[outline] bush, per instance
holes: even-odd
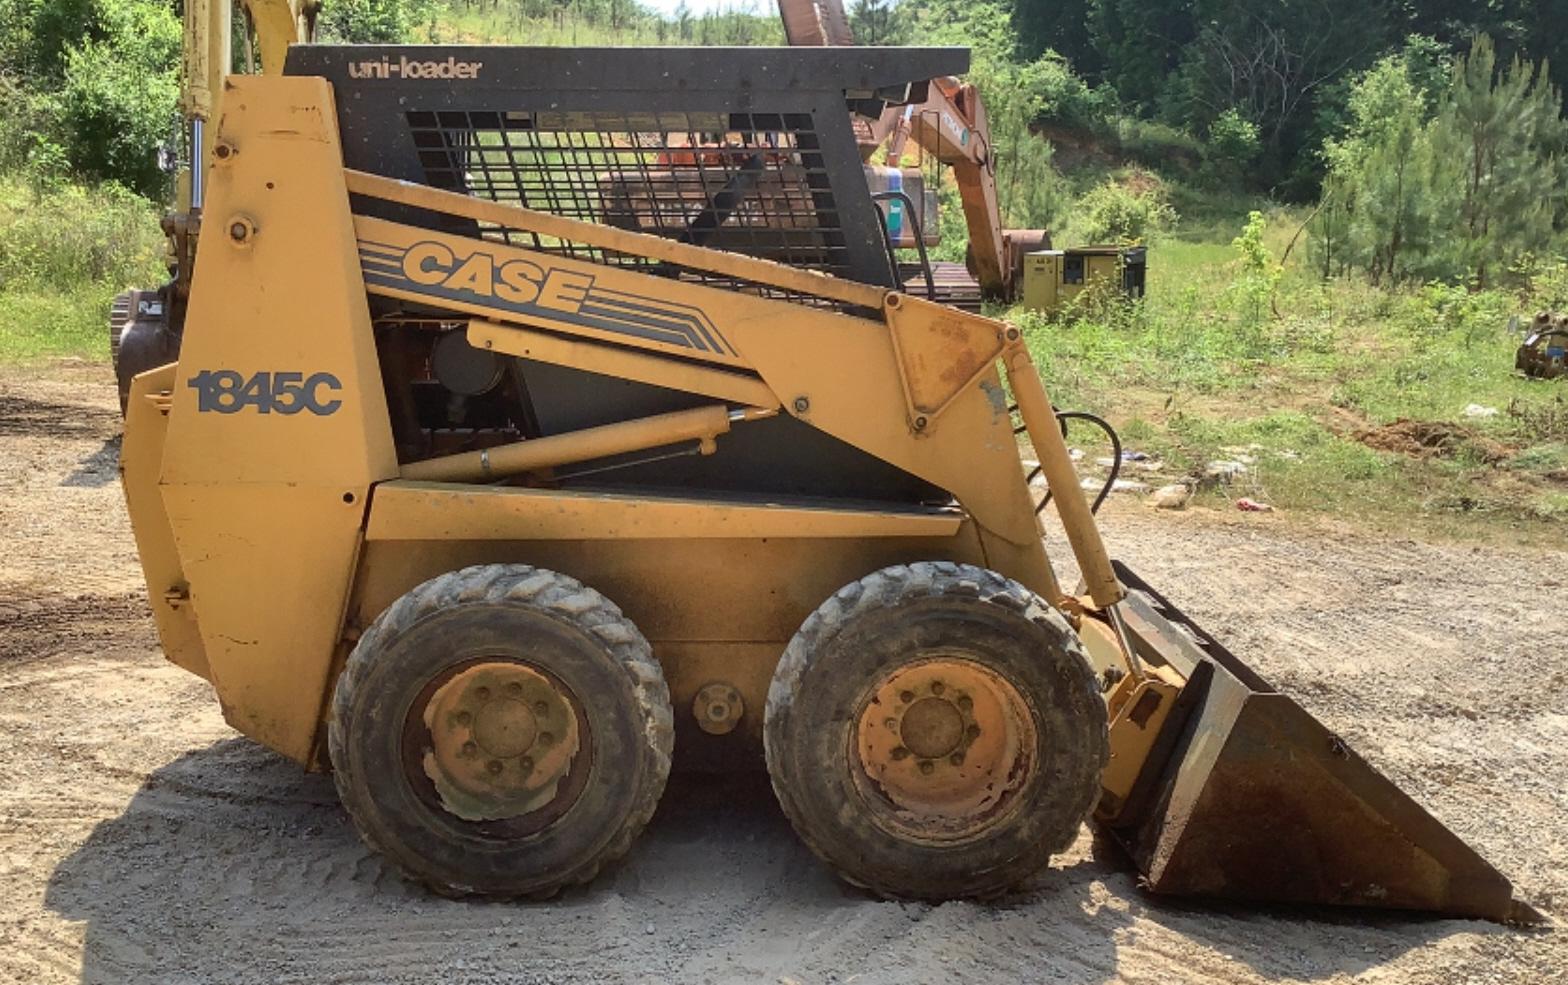
[[[175,133],[182,28],[175,6],[163,0],[63,0],[49,3],[0,0],[0,103],[6,107],[0,125],[0,165],[26,171],[38,185],[53,186],[73,175],[90,181],[114,181],[152,198],[167,192],[168,178],[158,166],[158,148]]]
[[[326,0],[322,5],[318,29],[322,40],[352,43],[394,43],[408,40],[413,28],[429,16],[432,4],[427,0]]]
[[[1084,196],[1080,204],[1080,229],[1087,241],[1092,243],[1127,244],[1144,241],[1174,225],[1178,217],[1169,202],[1165,186],[1151,175],[1136,173],[1128,179],[1106,181]]]
[[[58,118],[65,155],[79,175],[93,181],[116,181],[150,198],[160,198],[168,192],[169,177],[160,166],[158,149],[177,134],[178,83],[172,74],[157,74],[129,57],[121,44],[88,42],[68,55],[63,87],[58,96]]]
[[[94,190],[69,185],[40,195],[13,182],[0,184],[0,293],[51,289],[70,290],[87,284],[119,290],[132,285],[145,286],[159,279],[164,240],[158,227],[156,210],[148,201],[112,184]]]
[[[1205,163],[1211,177],[1218,180],[1233,180],[1240,177],[1257,158],[1262,150],[1258,127],[1234,109],[1227,109],[1210,125],[1208,140],[1204,148]]]

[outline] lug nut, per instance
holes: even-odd
[[[524,756],[518,761],[518,765],[521,770],[525,772],[531,771],[534,766],[534,762],[530,757]]]
[[[898,723],[896,719],[890,717],[884,720],[884,726],[891,731],[898,729]]]
[[[914,695],[912,691],[904,690],[899,694],[899,700],[903,703],[911,703],[914,699]]]
[[[465,710],[459,712],[456,716],[456,722],[461,726],[466,726],[472,723],[472,714]]]
[[[542,745],[548,745],[554,742],[554,735],[547,731],[539,734],[537,738],[537,744]]]
[[[967,727],[966,732],[967,737],[972,740],[979,737],[981,731],[978,725],[971,724]]]
[[[481,701],[489,700],[490,695],[490,691],[488,687],[482,686],[476,689],[475,694],[476,698]]]
[[[939,681],[933,681],[930,687],[931,693],[935,696],[939,696],[944,693],[945,688],[943,684]]]
[[[919,763],[919,769],[922,774],[929,775],[934,771],[934,762],[930,760],[925,760]]]
[[[973,706],[973,699],[966,695],[961,695],[957,702],[959,709],[964,712],[968,712],[972,710]]]
[[[891,753],[892,758],[896,761],[900,761],[906,758],[910,755],[910,751],[904,747],[900,746],[893,749]]]
[[[498,760],[492,760],[487,763],[487,770],[492,774],[499,774],[503,768],[503,764]]]
[[[963,751],[953,752],[949,758],[949,762],[954,766],[961,766],[965,758]]]
[[[523,689],[521,683],[513,682],[507,685],[508,694],[515,697],[516,696],[521,695]]]
[[[463,744],[462,749],[463,756],[471,757],[477,754],[477,745],[472,741],[468,741]]]
[[[539,700],[535,702],[533,707],[536,714],[541,715],[545,715],[549,709],[547,702],[543,700]]]

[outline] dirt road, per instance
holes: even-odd
[[[848,982],[1544,982],[1568,979],[1568,937],[1558,930],[1523,932],[1477,922],[1155,902],[1113,858],[1097,859],[1087,832],[1026,897],[1002,905],[882,903],[837,883],[793,837],[763,781],[674,780],[658,815],[625,864],[551,904],[475,904],[437,900],[405,885],[364,850],[337,805],[329,779],[308,775],[227,729],[206,684],[163,662],[146,611],[115,475],[117,416],[100,366],[0,372],[0,982]],[[1275,517],[1169,514],[1119,507],[1106,525],[1114,549],[1281,688],[1318,715],[1514,879],[1527,899],[1559,920],[1568,916],[1568,636],[1561,600],[1568,594],[1568,555],[1360,538]]]

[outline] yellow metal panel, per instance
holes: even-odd
[[[1116,284],[1123,259],[1119,253],[1113,254],[1090,254],[1085,257],[1085,283],[1089,284],[1098,282],[1112,284]]]
[[[484,241],[448,236],[371,218],[356,218],[368,290],[388,296],[420,300],[494,320],[514,320],[560,333],[614,341],[658,355],[675,355],[756,371],[771,391],[783,398],[785,409],[814,426],[951,492],[977,520],[989,565],[1053,599],[1060,593],[1046,561],[996,366],[981,367],[974,384],[958,394],[926,429],[915,429],[906,408],[902,370],[888,328],[884,323]],[[581,305],[541,305],[551,280],[574,286],[566,297],[581,303],[593,292],[635,299],[639,304],[683,315],[680,341],[618,332],[583,322]],[[1003,323],[959,313],[964,331],[1004,332]],[[501,283],[521,291],[522,302],[499,304]],[[511,284],[498,272],[505,269],[521,280]]]
[[[884,304],[885,318],[900,365],[911,423],[918,429],[927,429],[951,400],[974,383],[994,364],[1006,340],[1004,325],[990,320],[975,318],[946,305],[898,294],[890,294]]]
[[[235,76],[228,81],[217,139],[233,151],[213,168],[179,365],[176,369],[161,475],[163,499],[194,604],[213,681],[230,723],[265,744],[301,762],[309,757],[353,570],[370,484],[396,475],[397,467],[350,216],[330,88],[320,79]]]
[[[963,521],[958,511],[901,512],[720,502],[706,500],[497,487],[460,486],[399,480],[383,483],[375,488],[366,534],[367,540],[522,540],[647,538],[654,539],[938,537],[954,537]]]
[[[1023,305],[1030,310],[1049,312],[1056,310],[1059,300],[1062,255],[1060,251],[1041,251],[1027,254],[1024,259],[1023,290]]]
[[[813,270],[785,265],[774,261],[699,247],[647,233],[641,233],[496,202],[347,169],[346,178],[350,191],[514,229],[523,229],[556,238],[650,258],[868,308],[879,308],[887,289],[840,279]]]
[[[238,730],[302,764],[309,761],[360,540],[361,504],[345,503],[335,487],[239,484],[229,486],[165,486],[164,499],[190,584],[191,602],[198,613],[213,683],[227,721]]]
[[[158,488],[159,469],[162,461],[167,427],[167,399],[175,384],[177,366],[170,364],[137,376],[132,382],[120,455],[120,473],[138,555],[146,582],[150,606],[166,657],[174,664],[205,678],[210,678],[207,658],[197,625],[195,609],[189,602],[189,585],[179,559],[174,537]]]
[[[781,401],[762,381],[739,373],[680,362],[623,349],[555,335],[524,327],[476,319],[469,322],[467,336],[470,345],[515,356],[695,393],[756,407],[777,407]]]
[[[501,321],[542,325],[602,341],[636,345],[661,353],[696,358],[728,366],[746,365],[705,307],[673,300],[670,280],[622,271],[605,265],[513,249],[504,244],[452,235],[367,217],[354,218],[365,285],[372,294],[428,303]],[[710,291],[721,298],[728,292]]]
[[[348,624],[362,630],[396,598],[431,577],[477,563],[525,563],[569,574],[610,597],[657,647],[658,641],[787,642],[811,612],[842,586],[886,565],[931,559],[984,563],[972,526],[965,523],[953,537],[806,538],[673,538],[521,540],[412,540],[366,541]]]

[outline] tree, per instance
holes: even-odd
[[[1335,209],[1325,215],[1331,254],[1335,234],[1340,235],[1338,263],[1363,266],[1373,282],[1408,276],[1407,253],[1424,254],[1430,247],[1426,232],[1430,219],[1432,164],[1429,129],[1430,112],[1403,58],[1389,55],[1358,79],[1347,102],[1350,121],[1344,136],[1326,143],[1324,153],[1334,180]]]
[[[850,26],[857,45],[886,46],[907,44],[913,33],[913,27],[902,4],[895,0],[856,0],[849,12]]]
[[[324,0],[317,22],[319,35],[323,40],[353,43],[394,43],[408,40],[411,31],[425,15],[426,0]]]
[[[23,166],[37,177],[56,181],[73,173],[89,180],[118,182],[147,196],[161,195],[168,179],[158,166],[158,147],[174,134],[181,24],[171,0],[0,0],[0,76],[8,77],[6,116],[23,124],[19,127],[0,126],[0,157]]]
[[[1361,267],[1373,281],[1430,278],[1462,280],[1480,289],[1524,255],[1549,249],[1567,214],[1568,178],[1564,163],[1568,137],[1559,91],[1545,78],[1545,68],[1517,60],[1500,72],[1492,42],[1483,35],[1453,68],[1448,83],[1433,101],[1424,92],[1420,61],[1406,55],[1386,57],[1354,83],[1348,103],[1350,121],[1343,135],[1324,144],[1329,173],[1314,230],[1325,274],[1350,266]]]
[[[1568,142],[1560,92],[1546,78],[1544,68],[1515,58],[1506,70],[1498,70],[1494,44],[1482,35],[1456,68],[1452,87],[1439,107],[1433,130],[1434,152],[1441,166],[1443,187],[1457,188],[1459,258],[1477,287],[1486,287],[1491,274],[1515,255],[1546,247],[1562,211],[1565,186],[1563,153]]]

